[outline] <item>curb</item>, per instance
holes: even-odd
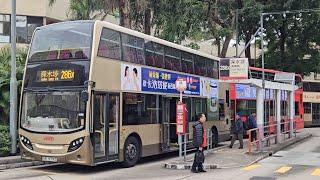
[[[242,167],[254,164],[261,160],[266,158],[279,151],[292,145],[303,141],[313,136],[310,134],[309,133],[301,137],[297,137],[293,140],[290,140],[279,145],[278,147],[270,148],[272,150],[267,151],[259,152],[264,154],[262,155],[255,160],[248,164],[240,166],[238,167]],[[165,163],[164,165],[164,168],[168,169],[179,170],[190,170],[192,165],[192,163],[190,162],[173,162],[169,163]],[[205,170],[206,169],[214,169],[221,168],[217,166],[219,165],[214,164],[203,164]],[[223,145],[223,146],[216,148],[208,152],[208,154],[219,151],[219,150],[223,149],[229,145]],[[233,167],[222,167],[223,169],[230,168],[235,168]]]
[[[163,167],[167,169],[182,170],[189,170],[191,169],[193,158],[190,163],[186,162],[177,162],[165,163]],[[227,144],[210,150],[204,155],[212,154],[210,153],[216,152],[225,148],[229,146]],[[213,164],[204,164],[203,163],[204,169],[217,169],[218,167],[217,165]]]
[[[274,150],[266,151],[264,155],[258,158],[252,162],[247,165],[246,166],[254,164],[261,160],[273,155],[274,154],[279,151],[288,147],[292,145],[303,141],[307,139],[312,137],[312,134],[308,134],[300,138],[295,141],[290,141],[285,144],[282,145],[284,146],[280,146],[277,148],[276,146]]]
[[[166,163],[164,166],[164,168],[168,169],[181,170],[190,170],[192,166],[192,164],[190,163],[186,164],[180,163],[175,164],[171,163]],[[217,165],[211,164],[203,164],[205,170],[206,169],[217,169]]]

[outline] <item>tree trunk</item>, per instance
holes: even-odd
[[[221,53],[221,54],[218,56],[222,58],[226,57],[227,52],[229,44],[232,38],[232,34],[228,34],[226,37],[224,42],[223,45]]]
[[[149,6],[151,5],[148,5],[145,11],[144,18],[144,33],[150,35],[151,33],[151,8]]]
[[[281,27],[280,28],[280,34],[281,32],[280,39],[280,49],[281,59],[284,60],[285,60],[285,43],[287,34],[286,33],[286,25],[287,27],[286,19],[284,19]]]
[[[250,50],[251,46],[250,43],[251,37],[251,33],[247,33],[249,34],[246,34],[245,41],[247,45],[249,42],[249,45],[245,51],[245,57],[248,58],[249,64],[250,66],[254,66],[254,62],[251,57],[251,48]]]
[[[128,0],[121,0],[119,1],[119,5],[120,21],[120,26],[127,27],[125,28],[130,28],[131,25],[130,20],[130,1]]]
[[[217,55],[219,56],[221,52],[221,46],[220,42],[221,44],[220,39],[219,37],[214,38],[216,39],[216,43],[218,51]]]

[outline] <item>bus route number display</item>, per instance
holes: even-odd
[[[75,77],[75,73],[73,69],[62,69],[60,70],[42,70],[38,71],[37,76],[37,80],[41,82],[47,82],[64,81],[73,81],[74,77]]]

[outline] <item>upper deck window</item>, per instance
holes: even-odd
[[[123,60],[126,61],[139,64],[144,64],[145,60],[144,59],[144,39],[133,36],[126,34],[122,34],[122,42],[123,56]]]
[[[92,40],[92,36],[93,22],[69,22],[67,23],[60,23],[54,24],[47,26],[42,27],[35,32],[32,42],[29,57],[29,62],[41,61],[63,59],[63,60],[72,59],[89,59],[90,55],[90,49]]]
[[[99,45],[98,52],[98,56],[106,57],[108,58],[120,60],[121,58],[121,52],[120,33],[118,32],[107,28],[103,28]]]

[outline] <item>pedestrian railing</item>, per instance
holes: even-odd
[[[179,158],[182,159],[183,157],[183,161],[186,162],[186,159],[187,153],[191,152],[197,149],[193,147],[193,137],[190,135],[193,135],[189,132],[181,135],[181,138],[178,143],[179,143]],[[211,129],[207,129],[206,132],[207,143],[207,147],[204,148],[208,151],[210,151],[212,148],[213,150],[213,144],[212,133]]]
[[[278,143],[277,132],[277,125],[279,124],[273,124],[271,125],[263,126],[263,133],[261,132],[261,128],[257,128],[251,129],[247,131],[248,137],[248,153],[252,153],[254,145],[255,147],[256,145],[256,151],[262,151],[264,147],[268,147],[271,146],[272,142],[274,142],[274,144],[280,143],[279,141]],[[283,140],[291,138],[290,129],[290,121],[280,122],[280,132],[282,136],[283,134]],[[297,121],[293,120],[293,134],[296,138],[296,125],[295,127],[296,122]],[[253,137],[254,132],[256,135],[256,137]]]

